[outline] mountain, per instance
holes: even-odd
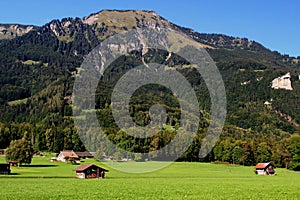
[[[54,20],[40,27],[17,25],[0,25],[1,30],[0,37],[0,52],[0,148],[6,148],[11,140],[21,138],[25,131],[30,132],[29,136],[37,149],[57,152],[64,149],[84,150],[84,146],[79,139],[73,124],[72,111],[72,92],[74,81],[80,70],[80,66],[85,56],[94,48],[104,40],[112,35],[134,29],[146,27],[157,28],[164,28],[181,32],[196,41],[207,50],[219,69],[224,81],[227,94],[228,114],[222,136],[225,141],[221,142],[217,147],[228,148],[234,147],[231,142],[244,149],[246,144],[252,148],[251,159],[246,162],[252,164],[261,158],[256,151],[258,146],[265,142],[268,148],[280,149],[289,137],[299,132],[300,116],[300,68],[300,60],[268,49],[257,42],[244,38],[237,38],[219,34],[208,34],[195,32],[191,29],[178,26],[160,16],[153,11],[131,10],[118,11],[114,10],[105,10],[82,18],[65,18],[61,20]],[[105,130],[116,144],[122,138],[131,144],[133,138],[120,137],[123,135],[117,127],[111,115],[109,98],[116,81],[136,64],[142,64],[144,60],[154,62],[163,62],[161,55],[169,54],[154,49],[149,51],[142,59],[139,53],[134,53],[124,56],[117,60],[107,72],[101,83],[101,88],[97,89],[96,103],[99,119],[102,115]],[[134,104],[131,110],[131,115],[138,124],[143,126],[150,122],[148,108],[154,103],[159,102],[167,108],[170,113],[167,120],[167,125],[175,129],[179,122],[180,111],[176,98],[164,88],[156,89],[152,86],[148,86],[137,91],[136,95],[132,100]],[[209,123],[210,97],[205,84],[203,80],[186,61],[174,56],[167,64],[182,73],[192,85],[200,102],[201,120],[201,127],[198,131],[199,138],[198,142],[202,140]],[[145,145],[141,148],[133,144],[131,151],[146,151],[152,148],[157,149],[169,142],[165,136],[160,138],[161,142],[154,145],[153,141],[138,141]],[[283,76],[290,72],[289,80],[293,90],[287,90],[280,88],[272,88],[272,81]],[[201,145],[196,142],[182,160],[197,160],[197,153]],[[227,158],[219,158],[214,150],[208,159],[233,162],[232,155]],[[282,157],[276,158],[272,157],[278,165],[286,164]],[[162,132],[172,138],[174,133],[167,129]],[[276,153],[271,150],[270,156],[276,156]],[[90,132],[91,138],[96,137],[95,133]]]

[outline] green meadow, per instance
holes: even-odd
[[[110,170],[105,179],[76,179],[74,169],[79,165],[73,165],[66,163],[53,163],[49,161],[49,157],[34,157],[31,165],[23,167],[11,167],[12,175],[0,175],[1,190],[0,199],[90,199],[300,199],[300,173],[295,172],[284,169],[276,169],[276,176],[258,176],[254,174],[253,167],[248,167],[229,165],[221,165],[206,163],[173,163],[167,167],[158,171],[144,174],[133,174],[121,172],[107,167],[101,163],[97,162],[93,159],[85,160],[84,163],[93,163]],[[138,164],[140,168],[158,164],[154,162],[138,163],[131,162],[123,163],[114,162],[113,165],[131,168]],[[5,157],[0,157],[0,163],[5,163]]]

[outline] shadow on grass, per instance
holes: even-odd
[[[10,173],[9,175],[15,176],[20,175],[20,173]]]
[[[56,167],[59,165],[20,165],[20,167],[26,167],[31,168],[42,167],[46,167],[44,168],[49,167]]]
[[[15,177],[20,175],[20,173],[11,173],[9,174],[0,174],[0,178],[6,178],[10,177],[15,176]]]

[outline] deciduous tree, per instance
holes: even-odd
[[[17,161],[20,164],[30,164],[33,156],[34,154],[34,150],[32,145],[30,141],[28,141],[24,138],[21,139],[12,141],[6,152],[6,159],[9,160]]]

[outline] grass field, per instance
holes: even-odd
[[[8,102],[8,105],[13,106],[22,104],[26,104],[28,100],[28,98],[24,98],[26,99],[22,99]]]
[[[12,167],[12,171],[13,175],[0,175],[1,190],[0,199],[300,199],[300,173],[290,171],[283,169],[276,169],[277,175],[273,177],[265,176],[258,176],[254,174],[253,167],[232,166],[201,163],[173,163],[168,167],[159,171],[145,174],[133,174],[123,173],[110,168],[106,179],[83,180],[74,178],[76,173],[72,170],[77,166],[65,163],[53,163],[49,162],[49,157],[35,157],[31,165],[27,167]],[[147,165],[157,164],[154,162],[137,163],[140,167],[147,167]],[[126,167],[133,167],[136,163],[126,163],[115,163],[115,165],[126,165]],[[91,159],[84,162],[87,163],[94,163],[103,167],[104,165]],[[0,163],[5,163],[5,157],[0,157]]]

